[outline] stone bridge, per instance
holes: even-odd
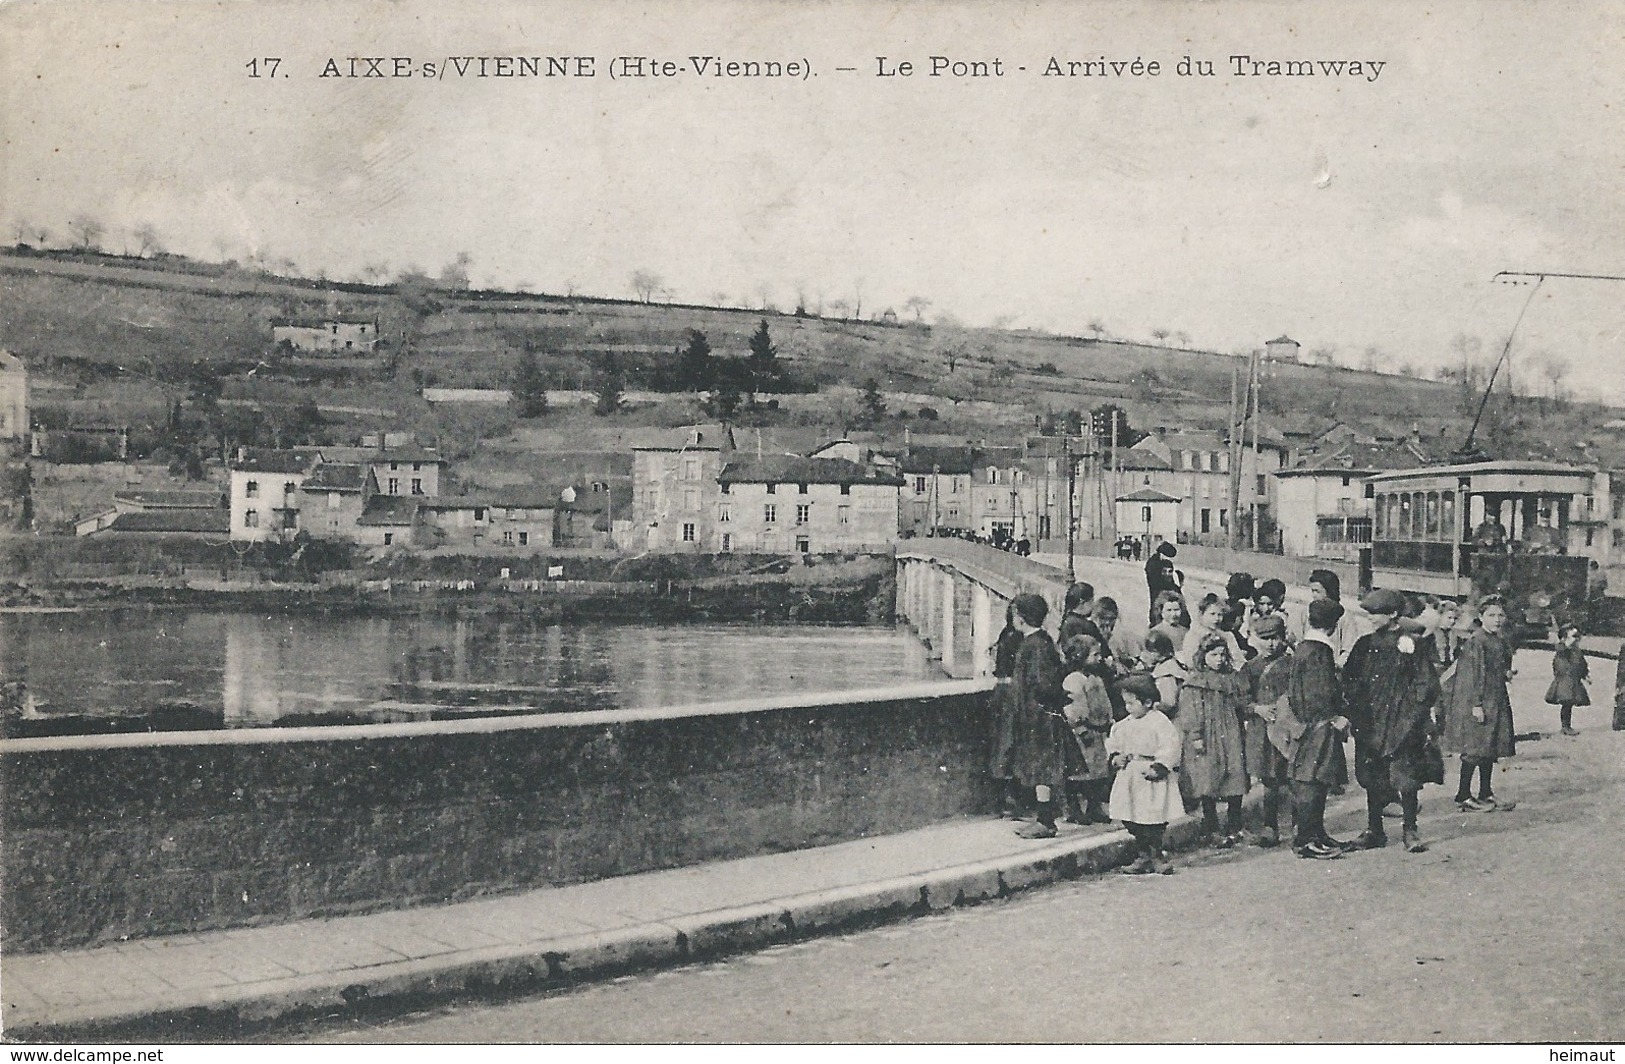
[[[1043,554],[1025,558],[981,544],[955,539],[922,539],[902,544],[897,551],[897,617],[911,626],[947,674],[957,678],[982,678],[992,675],[992,647],[1003,625],[1007,604],[1018,594],[1031,592],[1044,597],[1052,609],[1046,627],[1054,633],[1061,615],[1067,581],[1065,554]],[[1078,555],[1074,561],[1076,579],[1090,583],[1098,596],[1111,596],[1119,605],[1121,617],[1114,642],[1120,652],[1136,652],[1148,628],[1149,602],[1142,563]],[[1227,573],[1220,570],[1184,567],[1186,596],[1192,607],[1208,591],[1223,593]],[[1282,558],[1279,572],[1262,568],[1257,555],[1237,555],[1236,568],[1250,570],[1258,581],[1273,576],[1289,577],[1288,560]],[[1289,585],[1288,606],[1296,615],[1308,602],[1307,588]]]

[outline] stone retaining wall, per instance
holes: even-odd
[[[0,859],[4,871],[0,947],[25,951],[427,903],[797,848],[896,831],[989,809],[987,684],[973,681],[910,686],[830,697],[794,697],[706,706],[406,724],[0,741]]]

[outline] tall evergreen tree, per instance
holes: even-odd
[[[679,381],[684,390],[691,391],[709,390],[716,384],[711,345],[703,332],[690,329],[688,341],[679,360]]]
[[[749,340],[750,353],[747,360],[752,401],[757,393],[774,391],[781,371],[777,358],[777,352],[770,335],[766,318],[760,320],[759,327]]]
[[[548,412],[546,383],[538,363],[533,353],[526,351],[520,355],[513,376],[512,390],[517,407],[517,416],[521,418],[539,418]]]
[[[595,413],[601,416],[612,415],[620,410],[624,394],[624,378],[618,359],[612,354],[606,357],[599,371],[597,384],[598,396],[594,407]]]

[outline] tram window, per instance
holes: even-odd
[[[1425,536],[1428,541],[1437,541],[1440,535],[1439,512],[1439,492],[1429,492],[1426,497],[1425,526]]]
[[[1412,520],[1412,494],[1402,492],[1399,496],[1399,519],[1398,526],[1394,539],[1413,539]]]
[[[1374,529],[1375,538],[1384,540],[1388,538],[1386,528],[1386,521],[1388,509],[1388,495],[1383,494],[1375,497]]]
[[[1455,513],[1454,492],[1446,491],[1441,494],[1441,505],[1440,514],[1442,539],[1447,542],[1453,542],[1458,539],[1459,533]]]

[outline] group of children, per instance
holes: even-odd
[[[1030,797],[1036,815],[1018,829],[1025,837],[1053,837],[1058,814],[1080,824],[1122,821],[1137,843],[1128,873],[1173,872],[1162,847],[1166,825],[1189,810],[1200,810],[1204,838],[1213,846],[1234,847],[1242,838],[1242,799],[1254,785],[1262,787],[1257,845],[1280,844],[1283,807],[1292,809],[1292,848],[1299,857],[1324,860],[1387,844],[1384,811],[1399,804],[1405,850],[1425,852],[1417,830],[1418,792],[1425,783],[1444,783],[1443,752],[1462,757],[1457,803],[1464,812],[1510,808],[1493,797],[1493,766],[1516,749],[1508,683],[1513,673],[1505,605],[1494,597],[1482,599],[1473,617],[1454,606],[1381,590],[1364,597],[1358,618],[1344,611],[1335,574],[1321,569],[1310,579],[1314,598],[1295,632],[1284,613],[1286,590],[1282,582],[1235,574],[1225,592],[1204,597],[1192,616],[1179,592],[1163,591],[1152,604],[1153,625],[1138,656],[1122,661],[1112,649],[1118,606],[1080,582],[1069,589],[1056,643],[1043,628],[1049,607],[1038,595],[1017,596],[995,649],[997,739],[992,772],[1005,783],[1005,815],[1020,819]],[[1587,669],[1575,625],[1563,628],[1547,701],[1560,707],[1564,734],[1573,734],[1572,706],[1587,705]],[[1327,797],[1350,780],[1345,745],[1353,737],[1358,780],[1367,791],[1368,829],[1353,841],[1334,840],[1323,823]]]

